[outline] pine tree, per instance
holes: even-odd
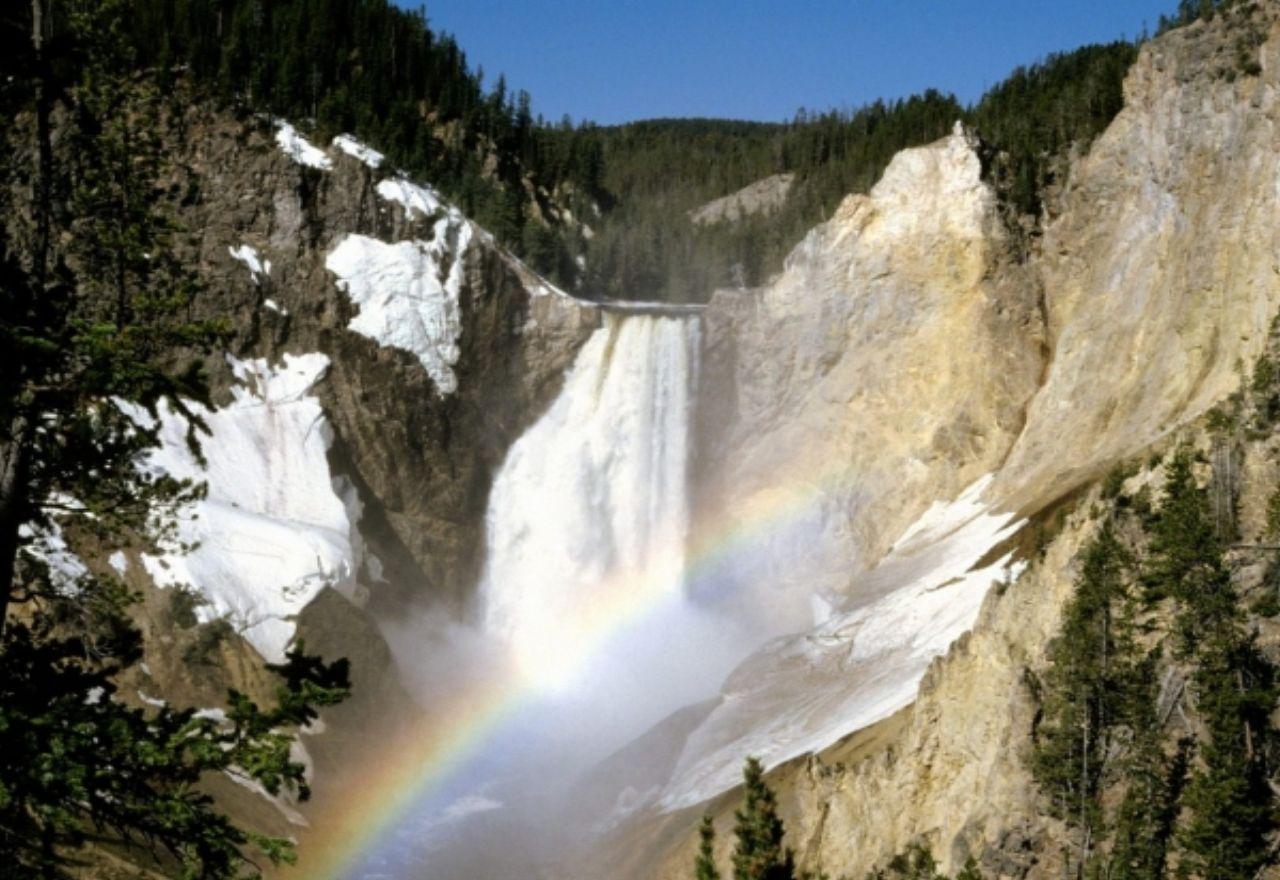
[[[1192,817],[1179,836],[1188,867],[1205,878],[1251,878],[1268,857],[1267,836],[1278,826],[1269,788],[1264,743],[1277,695],[1274,670],[1244,627],[1244,615],[1210,518],[1207,493],[1195,483],[1190,450],[1179,448],[1168,467],[1161,506],[1156,520],[1149,579],[1158,594],[1177,598],[1177,626],[1183,651],[1195,664],[1194,682],[1197,709],[1207,731],[1184,796]]]
[[[261,785],[268,791],[308,795],[302,766],[289,757],[295,731],[348,693],[347,663],[325,664],[296,650],[275,672],[280,678],[275,706],[261,707],[242,694],[229,693],[226,722],[173,707],[137,709],[118,698],[118,676],[141,658],[141,635],[129,614],[136,599],[114,575],[62,570],[49,562],[47,541],[56,534],[95,538],[103,547],[131,543],[152,547],[168,535],[173,508],[201,494],[201,487],[154,476],[136,464],[157,443],[154,421],[134,415],[165,402],[191,417],[186,399],[208,399],[198,356],[219,338],[218,326],[192,322],[187,311],[198,287],[173,248],[177,229],[163,209],[165,164],[157,137],[162,106],[154,81],[139,73],[125,36],[129,5],[121,0],[32,0],[25,26],[31,38],[4,90],[5,104],[34,117],[33,125],[11,125],[2,132],[7,156],[0,188],[0,340],[11,360],[0,376],[0,669],[0,875],[45,880],[66,877],[66,862],[90,839],[161,853],[181,876],[217,880],[255,876],[250,845],[274,863],[291,859],[291,842],[252,833],[217,811],[198,785],[209,773],[228,773]],[[192,445],[198,452],[200,421],[190,417]]]
[[[1156,711],[1157,690],[1155,673],[1158,655],[1153,655],[1136,665],[1126,688],[1125,717],[1132,739],[1117,772],[1124,787],[1124,794],[1117,809],[1113,825],[1113,844],[1108,875],[1116,880],[1160,880],[1164,875],[1186,770],[1187,743],[1181,744],[1171,759],[1165,754],[1164,735]]]
[[[1077,828],[1080,865],[1088,861],[1102,817],[1100,792],[1115,726],[1123,720],[1123,686],[1134,649],[1122,622],[1122,607],[1127,595],[1126,576],[1129,557],[1108,523],[1085,550],[1085,559],[1074,595],[1064,610],[1062,628],[1050,648],[1051,667],[1044,678],[1041,715],[1037,723],[1031,762],[1034,776],[1049,799],[1050,810]]]
[[[704,815],[699,826],[699,849],[695,862],[695,880],[720,880],[720,874],[716,865],[714,855],[715,830],[713,820],[710,815]]]
[[[1277,697],[1273,667],[1257,648],[1253,637],[1232,623],[1224,622],[1203,639],[1196,672],[1197,706],[1209,734],[1199,751],[1200,765],[1192,774],[1184,799],[1192,815],[1181,836],[1186,863],[1196,875],[1212,880],[1250,880],[1270,858],[1269,838],[1279,823],[1270,787],[1264,740],[1269,731],[1269,716]]]
[[[1144,577],[1149,600],[1171,597],[1178,600],[1183,613],[1180,625],[1183,647],[1191,650],[1199,632],[1214,619],[1228,612],[1225,605],[1227,573],[1222,563],[1222,546],[1213,527],[1208,493],[1197,485],[1193,471],[1193,452],[1185,446],[1178,449],[1167,464],[1161,500],[1153,529],[1149,561]]]
[[[734,880],[794,880],[795,874],[793,852],[784,846],[784,826],[777,812],[775,795],[764,781],[762,764],[755,758],[749,757],[744,768],[744,804],[735,813],[735,827],[736,845],[733,857]]]

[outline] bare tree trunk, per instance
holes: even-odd
[[[1247,759],[1253,762],[1255,755],[1252,731],[1248,720],[1245,720],[1243,726]],[[1236,675],[1238,691],[1242,696],[1245,691],[1242,670],[1236,669]]]
[[[1084,866],[1088,856],[1089,838],[1089,829],[1087,819],[1088,776],[1089,733],[1088,700],[1083,702],[1084,708],[1081,725],[1082,743],[1082,766],[1080,784],[1080,809],[1081,843],[1080,871],[1083,872]]]
[[[18,415],[10,427],[9,438],[0,448],[0,637],[4,633],[8,609],[13,592],[17,553],[19,548],[19,531],[25,519],[25,501],[23,494],[25,479],[29,424],[24,416]]]
[[[36,237],[32,276],[35,296],[43,291],[46,282],[50,243],[51,205],[52,150],[50,124],[50,73],[45,51],[46,33],[48,26],[48,17],[46,13],[46,0],[32,0],[32,32],[31,36],[36,71],[35,84],[35,99],[38,163],[35,186]]]
[[[51,236],[52,171],[53,163],[50,122],[52,93],[50,69],[46,55],[46,40],[50,25],[48,0],[31,0],[32,23],[31,40],[35,67],[34,90],[36,118],[37,162],[33,210],[35,215],[36,229],[31,277],[25,294],[30,297],[41,297],[46,290]],[[20,369],[12,392],[17,412],[11,416],[6,435],[0,443],[0,636],[4,631],[13,591],[20,529],[27,517],[27,499],[25,493],[31,425],[24,412],[21,398],[23,373]]]

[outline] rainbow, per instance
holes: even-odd
[[[316,833],[308,834],[299,849],[299,863],[286,876],[316,880],[348,880],[349,874],[423,798],[433,793],[544,693],[546,684],[531,676],[514,673],[470,685],[430,709],[429,717],[404,729],[359,768],[360,790],[343,792],[342,803],[321,811],[314,821]],[[655,579],[634,571],[604,579],[597,590],[599,600],[581,608],[575,620],[565,622],[572,650],[570,663],[585,664],[616,636],[645,619],[685,583],[708,578],[766,537],[783,531],[811,510],[823,487],[845,472],[837,457],[815,457],[826,462],[816,479],[782,479],[771,488],[757,492],[750,501],[714,527],[699,529],[679,546],[661,547],[654,555],[659,563],[672,560],[683,574],[676,581]]]

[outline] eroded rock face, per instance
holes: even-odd
[[[870,194],[849,196],[829,222],[811,232],[789,257],[783,274],[761,291],[717,293],[705,315],[707,344],[700,402],[699,521],[727,531],[754,511],[786,506],[763,542],[744,555],[729,576],[735,590],[767,592],[800,624],[812,590],[833,598],[850,594],[854,574],[871,567],[934,499],[952,497],[1000,464],[1021,428],[1024,408],[1040,377],[1042,332],[1036,287],[1007,262],[993,192],[981,178],[980,162],[965,133],[958,131],[938,144],[899,153]]]
[[[362,534],[378,570],[365,578],[376,610],[424,599],[461,605],[481,565],[484,506],[491,477],[510,444],[543,409],[558,388],[561,373],[599,318],[549,287],[493,243],[492,237],[441,202],[430,188],[399,179],[384,164],[366,161],[346,141],[321,152],[330,167],[300,163],[274,142],[274,125],[260,121],[243,123],[193,109],[182,158],[193,198],[180,212],[186,227],[198,231],[201,273],[207,288],[197,307],[233,319],[235,355],[278,359],[285,353],[322,352],[332,365],[316,390],[336,434],[331,453],[337,471],[354,483],[364,507]],[[415,247],[431,256],[430,269],[456,297],[448,343],[429,353],[435,378],[428,372],[426,356],[360,334],[368,304],[356,305],[325,260],[353,236],[391,246]],[[386,290],[377,295],[412,297],[432,278],[407,278],[404,291]],[[228,252],[248,245],[265,271],[255,271]]]
[[[1047,227],[1036,268],[1043,280],[1052,358],[1045,380],[1028,412],[1027,427],[1001,479],[1003,492],[1024,501],[1057,494],[1208,409],[1238,385],[1241,365],[1251,364],[1261,350],[1275,309],[1280,255],[1280,107],[1280,41],[1272,8],[1256,13],[1256,27],[1271,35],[1260,50],[1261,76],[1225,77],[1220,63],[1235,65],[1234,44],[1248,26],[1238,21],[1193,24],[1145,45],[1125,83],[1126,107],[1072,170],[1060,217]]]
[[[194,105],[167,135],[175,157],[175,213],[188,234],[189,258],[203,285],[193,316],[226,318],[231,332],[227,350],[207,359],[215,387],[212,443],[222,444],[208,468],[183,458],[192,478],[208,480],[224,518],[208,517],[207,550],[178,550],[144,570],[145,558],[134,558],[130,575],[146,596],[144,625],[154,652],[137,690],[147,698],[217,705],[228,686],[271,697],[264,660],[277,660],[295,633],[327,658],[351,658],[354,696],[302,739],[315,769],[316,808],[330,808],[373,741],[416,713],[378,623],[434,604],[460,612],[482,564],[485,506],[492,478],[510,445],[555,397],[564,370],[599,320],[598,313],[543,282],[429,187],[396,176],[377,153],[349,138],[318,146],[286,124],[258,118],[242,120]],[[183,583],[213,600],[198,619],[221,618],[230,631],[193,668],[186,658],[204,630],[175,622],[168,582]],[[217,795],[231,812],[258,826],[300,826],[306,818],[231,786]],[[312,367],[282,395],[271,392],[278,377],[291,378],[299,363]],[[367,259],[331,260],[354,242],[365,247]],[[412,254],[388,271],[379,258]],[[225,526],[228,517],[246,525],[238,536]]]
[[[758,180],[729,195],[718,198],[688,212],[689,219],[695,224],[708,225],[723,222],[735,222],[743,218],[759,214],[768,214],[780,208],[785,202],[795,180],[795,173],[780,173]]]

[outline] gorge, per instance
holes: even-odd
[[[465,143],[458,120],[423,123],[507,196],[496,216],[519,202],[527,231],[485,228],[439,185],[387,158],[402,147],[209,100],[180,102],[154,136],[171,163],[161,201],[177,220],[174,252],[200,279],[183,317],[218,324],[217,344],[173,359],[203,366],[211,393],[109,398],[144,443],[127,460],[144,484],[198,483],[158,540],[139,525],[113,532],[70,494],[50,493],[50,514],[25,526],[19,569],[67,600],[94,577],[137,596],[138,657],[113,671],[107,697],[147,717],[185,706],[208,736],[236,727],[236,699],[271,701],[291,646],[351,661],[351,697],[268,727],[311,790],[309,801],[233,767],[203,774],[197,790],[255,833],[298,843],[298,864],[268,867],[267,876],[333,880],[666,880],[691,876],[703,815],[716,833],[709,855],[728,877],[744,759],[760,759],[800,876],[903,878],[902,854],[929,851],[932,874],[1046,880],[1094,869],[1115,852],[1136,726],[1113,734],[1091,796],[1096,826],[1052,799],[1034,755],[1047,739],[1064,640],[1103,535],[1125,547],[1122,581],[1148,604],[1115,612],[1128,649],[1140,644],[1162,760],[1183,748],[1192,776],[1209,765],[1211,698],[1178,610],[1188,597],[1151,588],[1176,476],[1184,470],[1212,524],[1225,594],[1241,598],[1231,623],[1270,663],[1280,659],[1274,548],[1280,512],[1280,9],[1274,2],[1227,3],[1135,45],[1116,111],[1093,137],[1037,157],[1036,214],[1020,212],[1012,157],[966,115],[891,155],[866,191],[845,192],[759,284],[720,285],[689,303],[590,297],[574,271],[535,272],[539,235],[560,235],[565,266],[618,255],[588,244],[612,222],[579,181],[544,186],[532,158],[507,155],[499,137]],[[769,227],[813,179],[790,171],[783,188],[769,175],[669,221],[690,236]],[[177,877],[182,854],[148,858],[111,839],[78,842],[86,878]],[[24,266],[34,248],[37,189],[18,176],[5,186],[6,243]],[[1265,735],[1244,722],[1249,761],[1271,773],[1273,717]],[[71,231],[48,245],[58,262],[81,265]],[[1168,826],[1190,827],[1204,807],[1180,801]],[[27,144],[38,127],[24,115],[9,137]]]

